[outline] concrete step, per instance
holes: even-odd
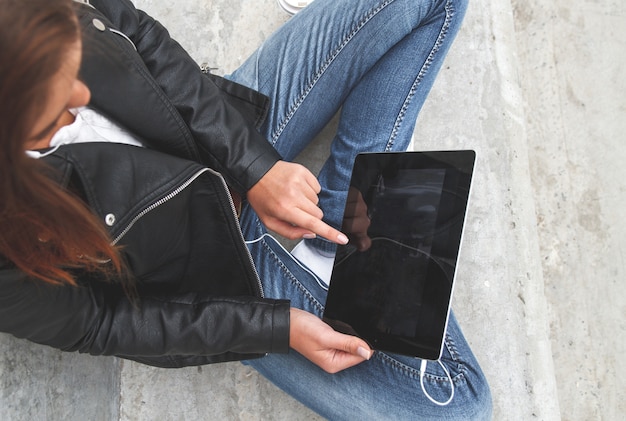
[[[417,124],[414,149],[423,150],[472,148],[478,152],[478,165],[455,292],[454,311],[492,386],[495,420],[617,419],[624,412],[623,361],[616,357],[624,352],[624,290],[618,283],[624,272],[624,225],[621,221],[626,176],[624,138],[624,64],[625,6],[619,2],[554,1],[547,5],[540,1],[472,0],[464,25]],[[173,419],[314,420],[321,419],[249,369],[237,363],[173,370],[157,369],[122,360],[66,354],[0,334],[0,420],[114,420]],[[163,22],[199,63],[207,62],[223,74],[235,68],[263,39],[288,18],[275,1],[189,0],[175,4],[161,0],[134,0],[136,4]],[[325,150],[324,145],[308,150],[304,159],[317,166]]]
[[[615,420],[623,418],[626,403],[623,373],[626,366],[621,357],[626,349],[623,320],[626,313],[626,289],[621,286],[625,273],[626,226],[623,221],[626,198],[626,121],[624,117],[626,109],[626,47],[626,3],[610,1],[592,2],[558,0],[551,2],[513,0],[513,7],[520,65],[518,72],[524,100],[531,180],[536,206],[539,245],[550,324],[550,335],[562,418],[569,420]]]

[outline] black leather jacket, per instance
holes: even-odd
[[[114,355],[162,367],[176,367],[250,358],[270,352],[288,352],[289,331],[289,301],[263,299],[257,275],[242,238],[227,186],[244,193],[281,157],[255,130],[266,112],[267,100],[256,92],[214,76],[207,76],[169,36],[163,27],[125,0],[91,0],[92,6],[81,7],[80,19],[85,28],[83,64],[80,75],[92,91],[92,106],[141,137],[149,148],[103,143],[92,143],[63,146],[44,159],[55,168],[59,183],[78,192],[109,229],[114,242],[122,248],[138,290],[138,301],[132,304],[117,283],[103,282],[96,274],[76,272],[79,287],[50,285],[27,277],[8,263],[0,266],[0,331],[65,350],[85,352],[97,355]]]

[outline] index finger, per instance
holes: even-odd
[[[343,245],[348,243],[348,237],[340,231],[332,227],[321,220],[307,214],[308,217],[306,219],[302,224],[296,224],[302,228],[309,230],[313,233],[329,240],[335,243]]]

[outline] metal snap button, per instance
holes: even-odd
[[[107,226],[113,226],[115,222],[116,218],[115,215],[110,213],[105,216],[105,222]]]
[[[97,29],[100,31],[105,31],[106,27],[104,23],[100,20],[96,18],[95,17],[92,21],[92,23],[96,29]]]

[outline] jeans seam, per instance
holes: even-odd
[[[337,47],[332,50],[329,55],[314,74],[312,79],[308,82],[294,102],[281,122],[277,125],[277,129],[271,136],[273,145],[274,145],[295,113],[329,66],[360,30],[376,15],[395,0],[385,0],[375,8],[370,10],[353,28]]]
[[[381,359],[382,363],[387,365],[396,370],[403,372],[403,374],[415,380],[420,378],[420,373],[419,369],[411,367],[397,360],[386,353],[378,352],[374,356]],[[424,372],[424,378],[430,381],[442,384],[450,382],[450,379],[446,376],[439,376]],[[465,381],[465,375],[466,369],[464,365],[458,363],[459,373],[451,378],[455,385]]]
[[[459,372],[457,375],[452,377],[453,382],[456,384],[465,381],[467,368],[459,360],[459,354],[456,345],[450,336],[446,333],[444,340],[444,345],[448,350],[454,363],[455,363]],[[404,374],[414,379],[419,379],[420,374],[419,370],[409,366],[397,360],[388,354],[379,352],[374,355],[379,357],[384,364],[388,364],[394,369],[404,372]],[[428,373],[424,373],[424,378],[439,383],[445,383],[449,381],[448,377],[432,375]]]
[[[268,253],[286,275],[290,279],[292,284],[302,292],[307,300],[314,306],[318,309],[320,313],[323,311],[323,307],[321,303],[310,293],[308,289],[304,287],[283,262],[276,254],[273,250],[267,243],[264,239],[261,243]]]
[[[454,7],[452,4],[451,0],[448,0],[444,8],[446,15],[442,27],[436,40],[427,58],[419,72],[401,108],[395,123],[394,124],[389,140],[384,151],[390,151],[393,145],[403,121],[411,101],[414,96],[417,89],[427,72],[430,68],[434,60],[434,56],[437,54],[447,35],[454,12]]]
[[[445,335],[444,344],[451,356],[452,360],[458,363],[459,357],[458,349],[454,341],[451,336],[447,333]]]

